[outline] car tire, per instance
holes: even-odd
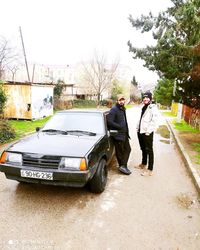
[[[106,161],[105,159],[101,159],[101,161],[99,163],[97,170],[89,184],[90,190],[94,193],[102,193],[104,191],[107,181],[107,170]]]

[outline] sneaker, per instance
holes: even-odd
[[[147,166],[143,164],[138,164],[140,165],[135,166],[135,168],[142,169],[146,169]]]
[[[149,176],[152,176],[153,175],[153,171],[149,170]]]
[[[153,171],[147,169],[147,170],[142,173],[141,172],[141,176],[152,176],[153,175]]]
[[[131,171],[125,166],[123,165],[119,167],[119,171],[127,175],[130,175],[131,173]]]

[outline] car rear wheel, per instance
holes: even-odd
[[[90,190],[95,193],[100,193],[104,191],[107,181],[107,171],[106,160],[104,159],[102,159],[99,164],[96,172],[93,178],[92,179],[89,184],[90,186]]]

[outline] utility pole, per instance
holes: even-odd
[[[35,64],[34,63],[33,67],[32,80],[31,84],[32,83],[34,82],[35,67]]]
[[[25,62],[28,79],[29,84],[30,82],[30,78],[28,66],[26,55],[25,48],[23,40],[22,32],[21,27],[20,25],[19,30],[21,39],[23,50]]]

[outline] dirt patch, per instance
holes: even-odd
[[[185,140],[185,142],[189,144],[196,143],[200,143],[200,132],[199,134],[195,133],[189,133],[183,132],[179,132],[179,134],[181,138],[181,139]]]
[[[194,207],[198,208],[199,206],[199,200],[195,197],[190,194],[184,193],[182,193],[176,197],[176,201],[179,207],[189,209],[193,207]]]
[[[182,144],[189,156],[191,160],[199,175],[200,175],[200,164],[197,164],[197,157],[199,153],[195,151],[195,146],[192,144],[196,143],[200,143],[200,132],[199,134],[186,132],[178,132],[178,135],[180,140]]]

